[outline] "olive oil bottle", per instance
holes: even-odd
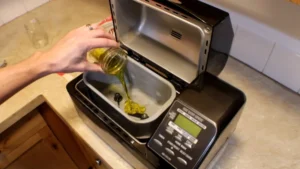
[[[126,93],[127,99],[125,102],[124,110],[127,114],[132,115],[138,115],[136,114],[144,115],[142,118],[148,117],[145,114],[146,108],[131,100],[127,87],[125,79],[125,74],[127,59],[127,55],[126,51],[120,48],[111,48],[109,49],[95,49],[90,52],[90,53],[96,60],[97,64],[99,64],[104,72],[108,74],[113,75],[117,77],[121,83]]]

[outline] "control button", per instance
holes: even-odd
[[[186,134],[186,137],[188,140],[193,139],[191,138],[193,137],[188,134]]]
[[[162,155],[168,160],[171,161],[171,158],[163,152],[162,151]]]
[[[202,129],[206,130],[207,127],[202,123],[200,122],[196,125],[199,125]]]
[[[200,123],[204,121],[200,116],[195,116],[195,117]]]
[[[195,124],[199,125],[200,122],[197,120],[193,118],[192,120]]]
[[[173,130],[167,130],[165,131],[171,135],[173,134]]]
[[[179,147],[174,144],[170,141],[168,140],[167,142],[170,146],[174,148],[178,151],[179,149]]]
[[[195,124],[196,123],[199,127],[201,124],[200,122],[196,120]]]
[[[187,148],[183,145],[179,146],[184,150],[187,150]]]
[[[177,157],[177,160],[184,165],[187,165],[187,161],[186,161],[182,158],[181,157]]]
[[[166,138],[162,135],[160,134],[158,136],[163,140]]]
[[[170,129],[169,130],[173,129],[171,130],[176,130],[176,131],[181,134],[185,131],[182,129],[181,128],[171,121],[169,121],[167,129],[168,130],[168,128],[172,128]]]
[[[190,160],[194,159],[192,157],[185,152],[181,150],[179,152],[188,159]]]
[[[174,156],[175,154],[171,149],[167,148],[164,149],[171,155]]]
[[[186,114],[182,109],[178,108],[177,107],[177,112],[178,112],[184,115]]]
[[[189,140],[194,144],[197,144],[198,140],[199,139],[197,139],[193,137],[192,136]]]
[[[181,143],[175,140],[175,145],[176,143],[179,147],[181,144]]]
[[[187,139],[191,138],[190,134],[189,134],[186,132],[183,133],[183,134],[186,139]]]
[[[182,140],[182,136],[183,135],[179,134],[175,136],[176,139],[181,142]]]
[[[180,153],[185,156],[186,154],[186,152],[185,152],[181,150],[180,149]]]
[[[192,160],[193,158],[189,155],[187,154],[185,155],[187,159]]]
[[[178,152],[180,148],[178,146],[174,145],[173,146]]]
[[[154,139],[154,141],[157,145],[162,146],[162,142],[156,139]]]
[[[168,139],[167,143],[172,146],[175,145],[170,141]]]
[[[170,134],[171,136],[173,134],[174,130],[172,127],[168,126],[166,130],[166,132]]]
[[[193,143],[187,140],[185,143],[185,147],[186,146],[191,149],[192,147],[192,145]]]
[[[172,112],[169,113],[169,118],[173,120],[176,116],[178,114],[176,113],[172,111]]]
[[[188,110],[188,114],[194,117],[196,114],[193,112]]]

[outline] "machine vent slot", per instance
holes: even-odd
[[[182,38],[182,34],[174,30],[171,30],[171,34],[170,32],[171,36],[175,37],[175,38],[180,40]]]
[[[175,11],[172,12],[177,15],[179,14],[179,13]]]

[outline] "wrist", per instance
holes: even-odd
[[[28,59],[26,64],[30,67],[29,68],[30,73],[34,74],[39,77],[45,76],[51,73],[50,70],[49,65],[46,61],[46,59],[43,59],[45,54],[45,53],[40,52],[36,52],[33,56]]]

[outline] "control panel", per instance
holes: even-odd
[[[182,101],[176,100],[173,104],[169,110],[167,114],[148,143],[148,147],[175,168],[184,168],[191,169],[196,168],[202,160],[205,155],[213,142],[216,136],[217,130],[215,123],[206,117],[205,115],[189,106]]]

